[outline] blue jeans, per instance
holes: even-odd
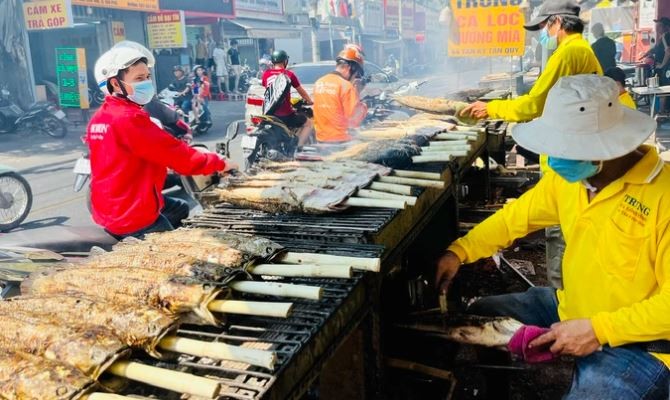
[[[635,345],[614,347],[604,346],[602,350],[585,357],[575,358],[576,367],[571,388],[565,399],[572,400],[594,399],[607,400],[669,399],[670,371],[663,363],[640,347]],[[475,302],[468,309],[469,313],[487,316],[506,316],[514,318],[525,324],[547,327],[559,320],[557,310],[558,304],[555,289],[546,287],[535,287],[527,290],[527,292],[485,297]]]
[[[180,226],[182,220],[188,217],[189,211],[189,207],[187,202],[179,198],[165,197],[164,200],[164,206],[159,216],[156,221],[147,227],[137,231],[123,235],[116,235],[112,234],[117,240],[121,240],[126,237],[130,237],[143,238],[144,235],[150,233],[170,231]]]

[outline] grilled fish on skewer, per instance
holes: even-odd
[[[159,357],[156,347],[161,340],[167,335],[175,332],[177,328],[177,318],[157,309],[137,304],[132,306],[123,304],[105,302],[91,297],[87,297],[75,292],[52,295],[25,296],[14,298],[4,302],[0,302],[0,314],[10,315],[14,312],[25,313],[30,313],[41,318],[47,318],[51,315],[52,319],[65,326],[71,326],[81,324],[99,326],[107,329],[127,345],[136,348],[140,348],[155,357]]]
[[[76,400],[83,399],[95,386],[95,382],[80,371],[64,364],[39,357],[23,352],[18,352],[2,349],[0,353],[0,398],[8,400],[23,400],[28,399],[51,400]]]
[[[27,313],[13,311],[11,317],[5,313],[0,313],[0,348],[9,350],[26,352],[64,363],[78,369],[91,378],[96,379],[111,365],[118,359],[128,355],[128,347],[114,336],[103,328],[97,328],[76,326],[68,327],[62,326]]]
[[[91,268],[82,267],[61,269],[56,268],[34,273],[20,285],[23,293],[36,295],[41,294],[61,294],[71,291],[77,291],[89,296],[101,298],[109,302],[123,304],[141,304],[164,309],[175,314],[183,314],[182,318],[190,319],[197,323],[218,324],[217,320],[206,307],[222,290],[192,282],[188,279],[176,280],[172,274],[146,269],[125,267]]]

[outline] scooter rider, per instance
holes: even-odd
[[[311,98],[307,92],[302,86],[297,76],[291,71],[286,69],[289,61],[289,57],[285,50],[275,50],[270,57],[272,68],[266,70],[262,76],[262,83],[264,87],[271,85],[278,75],[283,74],[289,78],[291,85],[308,105],[313,104]],[[292,105],[290,91],[282,101],[282,104],[272,113],[290,128],[300,128],[298,146],[302,146],[307,143],[311,134],[313,126],[312,120],[302,113],[296,112]]]
[[[96,74],[106,78],[106,87],[111,94],[91,119],[87,128],[86,139],[90,150],[91,172],[91,199],[93,220],[118,239],[129,236],[140,237],[147,233],[170,230],[179,225],[180,221],[188,215],[188,205],[182,200],[162,196],[161,192],[169,167],[182,175],[204,175],[238,168],[235,164],[224,160],[215,153],[203,153],[174,138],[151,121],[149,114],[141,109],[154,97],[155,89],[151,81],[147,58],[139,50],[127,47],[112,48],[100,58],[103,62],[96,63]]]

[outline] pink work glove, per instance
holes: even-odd
[[[514,355],[529,363],[537,363],[550,361],[556,357],[549,349],[551,344],[547,344],[546,346],[529,348],[529,344],[536,338],[549,331],[549,329],[530,325],[524,325],[516,331],[507,346],[508,350]]]

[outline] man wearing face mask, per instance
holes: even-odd
[[[202,153],[176,139],[152,122],[148,113],[141,108],[154,98],[155,91],[145,55],[139,50],[129,47],[112,48],[100,57],[101,62],[96,63],[96,75],[104,78],[110,95],[91,119],[87,128],[86,139],[90,151],[91,173],[91,199],[93,220],[118,239],[129,236],[142,237],[145,233],[172,230],[188,213],[188,205],[179,199],[163,198],[161,191],[169,168],[183,175],[205,175],[237,168],[234,163],[224,161],[215,153]]]
[[[359,90],[357,86],[364,74],[364,57],[360,47],[353,45],[348,45],[338,55],[336,59],[336,70],[317,80],[314,87],[313,108],[316,137],[319,142],[332,143],[345,142],[351,140],[350,129],[360,126],[367,113],[367,106],[360,101]]]
[[[534,332],[524,339],[523,356],[532,350],[546,357],[569,355],[577,358],[573,383],[565,399],[667,399],[670,361],[670,290],[670,166],[663,163],[654,147],[642,144],[655,129],[655,121],[645,114],[620,105],[618,87],[612,79],[589,74],[561,78],[549,92],[542,116],[533,121],[515,126],[511,134],[517,142],[532,151],[548,154],[552,171],[547,172],[536,186],[451,244],[437,266],[436,281],[442,289],[455,277],[462,263],[470,263],[493,254],[532,232],[558,223],[565,236],[566,248],[563,266],[564,288],[534,287],[523,293],[485,297],[473,303],[467,311],[479,315],[512,317],[527,325],[520,333]]]
[[[533,31],[541,30],[539,42],[549,50],[555,50],[548,60],[546,66],[528,94],[507,100],[495,100],[488,103],[479,101],[471,104],[462,111],[460,115],[483,119],[488,118],[519,122],[528,121],[539,116],[542,112],[549,91],[560,77],[581,74],[597,74],[602,75],[603,71],[590,45],[583,37],[584,24],[579,17],[580,7],[572,0],[546,0],[541,6],[538,16],[524,26],[526,30]]]

